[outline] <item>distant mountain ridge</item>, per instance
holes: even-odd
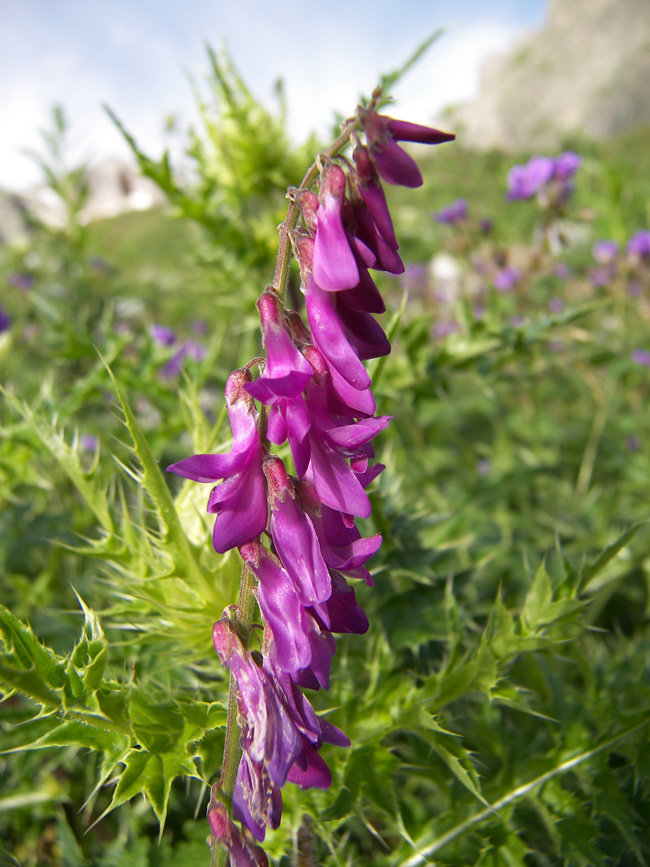
[[[80,213],[81,222],[85,223],[134,210],[147,210],[165,203],[165,197],[158,187],[148,178],[141,176],[135,166],[113,158],[109,158],[88,169],[86,175],[89,191],[88,198]],[[28,225],[30,216],[52,227],[63,226],[64,214],[62,203],[50,187],[44,185],[35,187],[23,193],[11,193],[0,190],[0,244],[15,242],[26,238],[29,232]]]
[[[650,0],[549,0],[546,24],[542,29],[528,34],[517,42],[508,55],[488,59],[483,69],[479,96],[476,101],[451,110],[446,122],[454,124],[460,142],[471,148],[483,149],[498,148],[513,152],[557,148],[567,136],[576,134],[596,139],[603,139],[650,123]]]

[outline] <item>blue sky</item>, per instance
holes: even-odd
[[[0,119],[0,188],[20,189],[39,180],[38,171],[20,149],[39,146],[38,130],[48,124],[50,106],[62,103],[70,120],[73,156],[94,159],[127,152],[100,105],[108,102],[146,151],[157,154],[163,146],[163,117],[174,112],[185,124],[193,118],[193,103],[188,74],[200,82],[207,68],[205,44],[227,45],[242,76],[260,99],[271,102],[275,80],[284,78],[291,133],[301,139],[313,128],[328,129],[335,109],[345,113],[353,110],[359,93],[370,93],[380,74],[399,66],[421,40],[442,25],[448,32],[396,89],[396,115],[422,122],[430,121],[444,105],[465,100],[476,92],[480,66],[485,57],[505,50],[523,31],[543,24],[545,0],[454,0],[453,4],[431,0],[331,0],[327,3],[308,0],[185,0],[0,0]]]

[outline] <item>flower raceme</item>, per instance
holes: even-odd
[[[303,788],[330,786],[331,774],[319,751],[324,742],[344,747],[350,743],[341,731],[316,715],[301,690],[328,688],[336,633],[364,633],[370,625],[348,580],[374,585],[366,564],[382,543],[380,534],[362,537],[354,519],[370,517],[371,505],[365,489],[385,467],[374,462],[373,438],[390,423],[388,416],[376,416],[371,380],[363,361],[388,355],[391,345],[376,318],[386,307],[370,272],[376,270],[400,274],[404,269],[381,181],[416,188],[423,180],[416,162],[397,142],[443,143],[455,136],[376,113],[373,102],[345,124],[343,134],[317,163],[321,179],[313,190],[314,167],[299,190],[290,190],[291,209],[283,227],[277,275],[288,262],[290,241],[300,269],[307,321],[283,306],[283,279],[263,292],[257,302],[266,359],[257,359],[232,373],[226,384],[226,401],[233,439],[229,453],[196,455],[169,466],[168,470],[188,479],[214,485],[208,499],[208,511],[216,515],[212,543],[219,554],[237,547],[247,573],[257,580],[255,592],[263,627],[260,650],[247,649],[251,623],[243,621],[245,606],[231,606],[214,626],[213,641],[221,663],[232,672],[242,755],[228,792],[225,754],[221,781],[214,786],[208,813],[213,842],[226,848],[235,867],[258,867],[268,862],[259,845],[267,827],[277,828],[282,813],[282,787],[289,781]],[[269,450],[287,442],[293,468]],[[353,146],[352,161],[339,156],[349,140]],[[250,369],[258,364],[262,370],[255,380]]]

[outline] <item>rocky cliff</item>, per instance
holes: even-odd
[[[479,98],[474,102],[453,110],[451,119],[462,143],[470,147],[484,149],[495,147],[513,151],[557,148],[567,136],[576,134],[601,139],[650,123],[650,0],[548,0],[547,22],[543,28],[522,38],[507,56],[489,59],[483,70]]]

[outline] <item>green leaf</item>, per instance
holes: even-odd
[[[142,467],[141,483],[149,495],[157,515],[162,548],[167,552],[173,561],[175,573],[194,586],[200,588],[204,598],[210,600],[217,606],[222,602],[212,585],[203,573],[196,558],[195,552],[184,531],[177,514],[173,499],[164,477],[132,410],[111,369],[107,368],[123,410],[127,427],[133,440],[135,452]]]
[[[109,501],[101,482],[83,469],[77,448],[68,445],[63,436],[52,424],[39,420],[30,408],[0,386],[2,392],[12,408],[23,417],[31,429],[72,481],[88,507],[93,513],[104,530],[112,534],[114,528]]]
[[[587,602],[575,599],[560,599],[555,602],[553,589],[543,561],[538,569],[522,609],[520,618],[523,631],[528,634],[533,634],[541,629],[578,612],[584,608]]]
[[[183,775],[201,779],[192,761],[179,749],[153,754],[143,749],[132,749],[123,761],[125,766],[118,783],[110,805],[97,821],[101,820],[107,813],[139,794],[144,794],[148,798],[159,821],[161,834],[164,827],[171,785],[176,776]]]
[[[620,552],[638,532],[641,528],[647,526],[648,522],[643,521],[632,526],[627,530],[613,543],[605,548],[595,562],[584,567],[580,573],[580,585],[585,593],[593,593],[600,589],[606,582],[594,580]]]

